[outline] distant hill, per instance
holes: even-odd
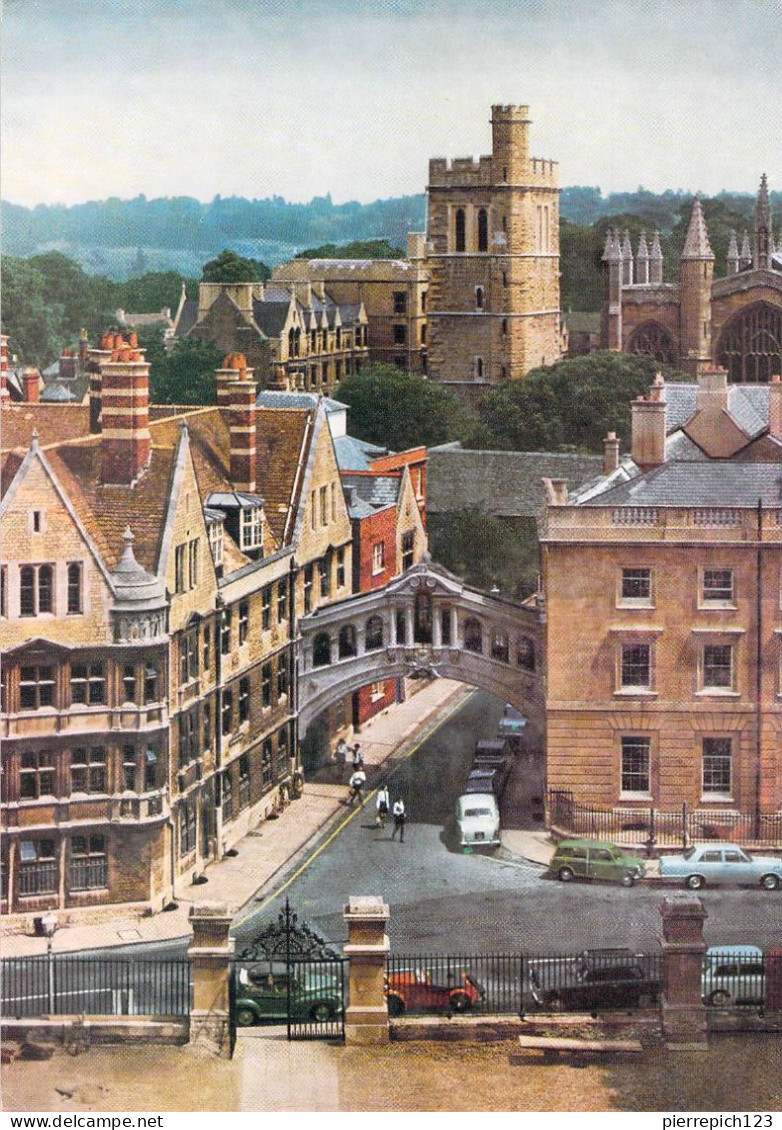
[[[360,203],[334,204],[329,194],[302,204],[292,204],[279,197],[251,200],[241,197],[217,198],[206,204],[189,197],[148,199],[142,195],[130,200],[110,199],[71,206],[41,205],[31,208],[2,203],[4,253],[22,258],[58,250],[80,263],[86,272],[121,281],[152,271],[176,270],[185,277],[199,277],[202,264],[226,248],[273,266],[298,255],[305,249],[330,244],[336,247],[355,242],[385,240],[393,247],[405,247],[407,232],[426,229],[426,196],[421,194]],[[688,209],[693,195],[682,191],[615,193],[604,196],[598,187],[572,185],[561,190],[561,218],[570,225],[588,228],[614,216],[632,216],[649,229],[658,227],[665,238],[676,231],[684,208]],[[754,195],[721,193],[714,199],[741,224],[751,223]],[[782,204],[782,193],[771,193],[772,208],[778,213]]]

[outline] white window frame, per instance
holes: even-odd
[[[263,540],[263,510],[259,507],[242,507],[240,515],[240,547],[243,550],[262,548]]]
[[[651,567],[644,565],[634,565],[630,566],[624,566],[619,569],[617,581],[617,592],[616,603],[617,607],[648,608],[655,608],[654,599],[655,595],[654,572]],[[624,596],[624,586],[625,574],[647,572],[649,583],[649,595],[640,597]]]
[[[736,608],[736,570],[731,566],[710,566],[699,566],[698,575],[698,608],[706,610],[731,608]],[[722,596],[714,598],[706,597],[706,578],[708,573],[729,573],[731,580],[731,589],[729,597]]]
[[[385,543],[381,541],[372,544],[372,575],[375,576],[383,572],[385,568]]]

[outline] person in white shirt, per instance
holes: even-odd
[[[394,820],[394,827],[392,833],[392,840],[396,837],[397,830],[400,834],[400,843],[404,841],[404,828],[406,817],[404,801],[400,798],[395,801],[392,809],[392,813]]]
[[[377,827],[384,828],[390,809],[390,798],[387,786],[384,783],[379,789],[377,794],[376,803],[377,814],[375,823]]]
[[[363,770],[359,769],[353,773],[349,781],[350,790],[347,801],[348,806],[352,806],[354,801],[357,800],[360,807],[363,802],[363,788],[366,781],[366,775]]]

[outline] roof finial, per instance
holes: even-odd
[[[696,194],[681,260],[714,260],[714,255],[711,248],[700,196]]]

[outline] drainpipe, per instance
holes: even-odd
[[[217,857],[222,859],[223,853],[222,831],[223,827],[222,814],[222,707],[222,620],[224,613],[224,600],[218,593],[216,603],[217,614],[213,623],[213,647],[215,655],[215,716],[213,720],[213,729],[215,740],[215,832],[217,843]]]
[[[761,727],[762,723],[762,640],[763,636],[762,625],[762,579],[763,551],[762,500],[758,497],[757,508],[756,592],[756,768],[755,791],[755,838],[759,839],[760,829],[761,803],[760,797],[762,777],[761,765],[762,743]]]

